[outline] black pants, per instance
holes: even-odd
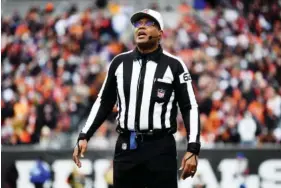
[[[114,162],[114,188],[177,188],[177,159],[176,144],[173,135],[169,135],[159,138],[151,140],[140,140],[138,143],[138,147],[134,150],[130,150],[130,138],[127,134],[126,136],[121,134],[118,138],[115,149]]]
[[[36,188],[43,188],[43,183],[34,183],[35,187]]]

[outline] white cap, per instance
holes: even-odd
[[[137,12],[136,13],[132,15],[131,19],[130,19],[132,24],[140,19],[144,17],[148,17],[152,19],[158,23],[160,27],[161,31],[162,30],[164,29],[164,25],[162,17],[160,13],[151,9],[144,9],[144,10]]]

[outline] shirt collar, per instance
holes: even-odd
[[[162,55],[163,50],[160,44],[157,49],[155,51],[148,53],[144,54],[139,51],[137,47],[134,49],[133,54],[136,59],[142,59],[146,58],[148,60],[152,60],[156,62],[158,62],[154,60],[157,60],[159,57],[161,53]]]

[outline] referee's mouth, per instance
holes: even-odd
[[[148,36],[148,35],[145,31],[141,30],[139,31],[138,32],[136,38],[136,42],[139,44],[143,43],[147,43],[149,41]]]
[[[139,39],[143,39],[147,37],[147,36],[146,32],[142,31],[139,31],[137,35],[138,40]]]

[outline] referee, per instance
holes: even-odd
[[[116,103],[118,107],[117,126],[116,130],[119,134],[116,144],[113,164],[114,172],[114,188],[177,188],[177,155],[175,139],[173,135],[177,130],[177,124],[176,119],[178,106],[179,106],[187,132],[187,141],[188,139],[187,151],[182,160],[180,170],[182,170],[181,178],[184,179],[195,174],[197,167],[197,161],[200,148],[200,127],[198,107],[192,86],[191,77],[184,63],[181,59],[170,54],[162,49],[160,43],[163,33],[163,21],[160,13],[150,9],[146,9],[136,13],[131,18],[131,22],[135,28],[134,35],[136,45],[135,49],[118,55],[112,60],[105,80],[84,127],[79,135],[77,144],[74,150],[73,159],[77,166],[81,167],[80,157],[84,157],[83,155],[87,148],[87,143],[91,137],[104,121],[113,108]]]

